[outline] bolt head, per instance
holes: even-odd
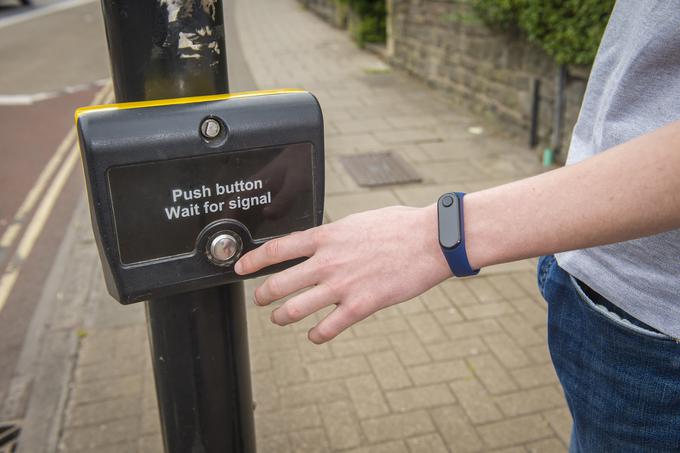
[[[207,139],[214,139],[220,134],[221,130],[221,125],[218,120],[211,118],[207,118],[209,119],[205,119],[201,125],[201,132],[203,136]]]

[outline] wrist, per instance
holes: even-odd
[[[484,192],[475,192],[465,195],[464,214],[464,225],[466,245],[468,260],[472,268],[478,269],[497,263],[494,259],[493,241],[484,240],[485,223],[489,219],[483,215],[483,196]]]
[[[432,204],[420,209],[420,213],[422,224],[422,230],[426,233],[423,241],[425,250],[428,256],[432,257],[432,262],[434,267],[433,271],[443,279],[451,277],[453,274],[441,250],[439,242],[437,203]]]

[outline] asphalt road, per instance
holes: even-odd
[[[68,169],[65,159],[52,159],[73,125],[73,113],[76,108],[91,103],[96,92],[102,89],[95,82],[108,78],[109,72],[105,36],[98,3],[93,2],[49,14],[51,6],[59,2],[37,1],[29,8],[9,8],[10,0],[0,0],[0,167],[0,407],[5,399],[17,359],[27,334],[27,329],[47,275],[74,209],[83,192],[83,180],[79,162]],[[27,203],[28,197],[49,162],[58,163],[33,203]],[[42,203],[51,194],[57,197],[50,209],[39,211],[46,216],[37,215]],[[40,232],[31,244],[22,240],[31,230]],[[22,205],[30,207],[18,222],[15,218]],[[62,167],[65,178],[61,189],[57,177]],[[17,279],[8,286],[8,275],[16,275]],[[18,234],[7,233],[12,227]],[[2,290],[12,289],[3,297]]]
[[[65,139],[72,130],[74,109],[90,104],[97,93],[102,90],[101,82],[109,78],[109,62],[99,2],[88,0],[36,0],[31,8],[7,7],[11,0],[0,0],[0,307],[0,410],[7,398],[18,358],[27,339],[36,337],[40,333],[27,331],[50,268],[55,265],[55,256],[77,203],[85,194],[79,158],[72,169],[66,167],[72,143]],[[229,77],[232,91],[242,91],[255,89],[238,41],[230,2],[225,2],[226,37],[229,57]],[[32,195],[49,166],[54,167],[37,197],[30,203]],[[45,216],[41,214],[41,205],[52,193],[56,198]],[[66,177],[60,184],[59,175],[61,168]],[[31,231],[40,233],[31,242]],[[17,279],[8,283],[13,275]]]

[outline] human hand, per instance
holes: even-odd
[[[255,304],[264,306],[304,289],[272,312],[271,321],[282,326],[298,321],[329,305],[336,305],[335,309],[309,331],[308,336],[311,341],[318,344],[328,341],[352,325],[381,309],[410,299],[424,292],[452,275],[438,244],[436,205],[424,208],[392,207],[351,215],[339,221],[272,240],[245,255],[236,263],[235,270],[240,275],[250,274],[270,265],[301,257],[310,258],[293,267],[271,276],[255,290]]]

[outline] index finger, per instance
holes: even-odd
[[[235,265],[234,269],[237,274],[241,275],[250,274],[258,271],[265,267],[269,266],[297,258],[312,256],[315,250],[311,230],[301,232],[296,232],[289,235],[271,240],[258,248],[249,252],[239,259]]]

